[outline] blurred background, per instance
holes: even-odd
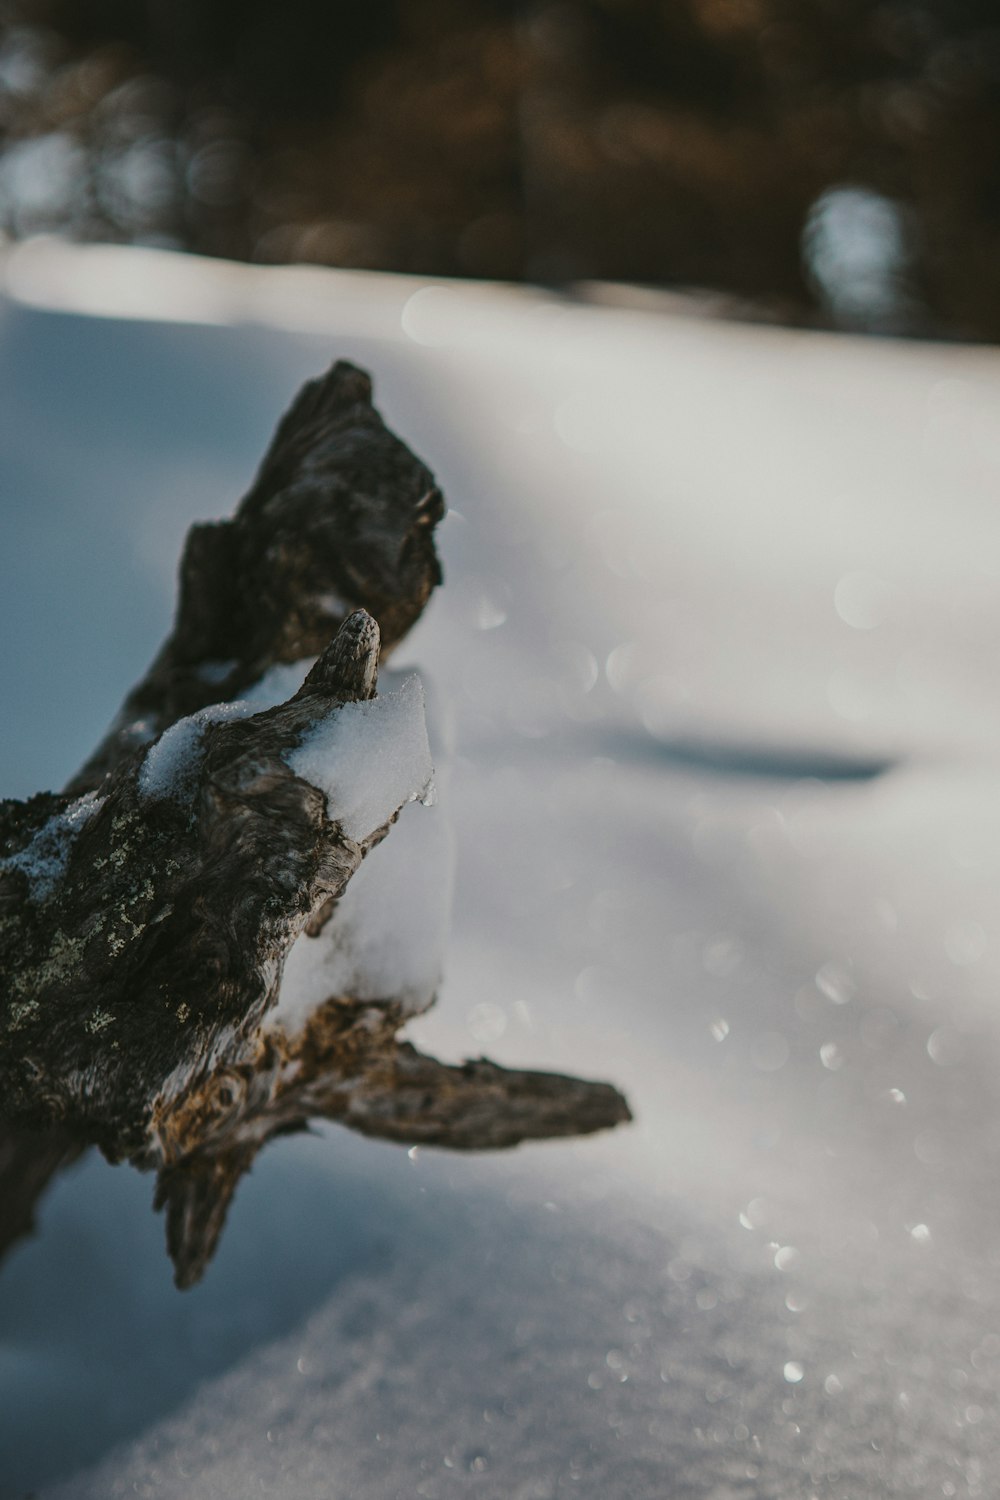
[[[0,232],[17,239],[43,233],[182,248],[206,255],[266,263],[298,262],[448,276],[525,280],[564,288],[599,281],[709,291],[729,315],[872,331],[980,340],[1000,339],[1000,12],[994,0],[366,0],[362,5],[320,0],[0,0]]]

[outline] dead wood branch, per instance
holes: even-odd
[[[234,1187],[266,1139],[322,1116],[384,1139],[464,1149],[497,1149],[528,1138],[578,1134],[628,1119],[627,1105],[611,1086],[500,1068],[484,1060],[448,1068],[397,1039],[413,1008],[394,995],[331,994],[292,1024],[282,1006],[282,980],[289,949],[304,932],[336,937],[337,904],[364,857],[388,834],[405,803],[423,793],[429,769],[421,712],[375,696],[378,662],[418,617],[440,575],[432,537],[444,504],[431,474],[381,422],[364,373],[340,363],[304,389],[284,419],[252,488],[232,520],[193,528],[185,548],[176,628],[99,749],[65,792],[0,804],[0,1113],[9,1133],[0,1154],[0,1186],[10,1193],[13,1234],[30,1224],[33,1197],[60,1163],[88,1143],[158,1173],[157,1203],[167,1209],[168,1244],[181,1285],[198,1279],[213,1252]],[[313,657],[316,662],[286,702],[262,700],[259,685],[275,667]],[[317,744],[335,769],[315,770]],[[351,781],[346,765],[372,767]]]

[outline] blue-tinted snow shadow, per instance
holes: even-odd
[[[152,1177],[109,1166],[95,1153],[54,1182],[41,1206],[38,1234],[14,1247],[0,1273],[0,1498],[10,1500],[88,1464],[181,1404],[201,1383],[225,1370],[252,1349],[289,1333],[349,1275],[386,1268],[398,1251],[404,1224],[407,1251],[429,1256],[441,1231],[423,1205],[404,1154],[336,1133],[271,1143],[238,1191],[220,1249],[202,1284],[184,1294],[175,1290],[165,1249],[163,1218],[151,1212]]]
[[[606,730],[594,734],[595,753],[634,763],[703,772],[712,775],[733,776],[795,781],[812,781],[846,783],[872,781],[894,769],[900,762],[890,757],[857,755],[808,747],[768,745],[755,745],[749,742],[678,738],[668,739],[626,730]]]
[[[524,756],[577,763],[588,757],[598,757],[626,766],[652,771],[689,771],[713,777],[850,785],[874,781],[898,768],[903,761],[890,755],[871,755],[807,745],[754,743],[748,740],[677,737],[673,739],[652,734],[629,722],[575,725],[552,729],[533,739],[508,737],[503,750],[508,759]]]

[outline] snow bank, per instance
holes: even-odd
[[[146,1182],[93,1159],[55,1182],[41,1207],[42,1234],[15,1250],[0,1274],[0,1395],[10,1436],[0,1466],[4,1500],[67,1474],[66,1500],[134,1494],[230,1500],[264,1488],[284,1500],[447,1498],[465,1486],[482,1500],[664,1495],[987,1496],[1000,1459],[997,1169],[1000,951],[997,899],[1000,589],[996,352],[702,324],[500,292],[294,271],[302,340],[247,326],[216,333],[57,318],[6,308],[6,490],[20,499],[0,604],[11,641],[29,617],[48,668],[29,689],[59,707],[57,731],[6,688],[9,720],[29,726],[9,777],[34,788],[55,745],[67,776],[89,751],[121,689],[161,639],[182,526],[237,491],[291,385],[342,352],[375,370],[380,402],[460,504],[439,531],[448,580],[407,648],[434,669],[457,714],[455,814],[461,872],[441,1003],[411,1028],[415,1045],[452,1059],[483,1048],[502,1062],[609,1076],[627,1092],[637,1123],[608,1137],[471,1160],[402,1151],[331,1128],[274,1143],[241,1186],[216,1264],[194,1293],[174,1295]],[[404,913],[434,882],[405,844],[440,821],[414,805],[360,869],[331,925],[334,982],[401,961],[369,922],[397,883]],[[903,759],[911,769],[824,783],[791,769],[808,747],[835,758]],[[253,271],[269,317],[288,314],[286,272]],[[767,760],[675,753],[689,745],[781,748]],[[232,268],[176,261],[195,284],[235,285]],[[212,425],[184,457],[185,430],[211,403]],[[18,273],[40,279],[46,256],[24,246]],[[71,697],[83,680],[97,723]]]

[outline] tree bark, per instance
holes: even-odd
[[[452,1068],[422,1056],[397,1036],[412,1010],[392,994],[376,1001],[332,994],[294,1028],[275,1021],[286,954],[301,932],[336,934],[337,904],[364,857],[388,834],[406,801],[421,793],[420,770],[364,815],[303,775],[297,753],[311,735],[346,733],[375,708],[378,661],[412,626],[441,576],[432,535],[445,506],[429,470],[386,428],[374,407],[367,375],[340,362],[304,388],[282,422],[250,491],[231,520],[192,528],[184,549],[176,627],[107,736],[64,793],[0,803],[0,1121],[0,1182],[7,1240],[30,1226],[34,1199],[57,1168],[89,1144],[158,1174],[156,1205],[166,1209],[168,1245],[179,1285],[192,1285],[211,1259],[235,1185],[266,1140],[320,1115],[390,1141],[474,1150],[599,1129],[629,1118],[626,1102],[610,1085],[500,1068],[484,1060]],[[317,660],[289,699],[253,712],[242,696],[276,667],[313,657]]]

